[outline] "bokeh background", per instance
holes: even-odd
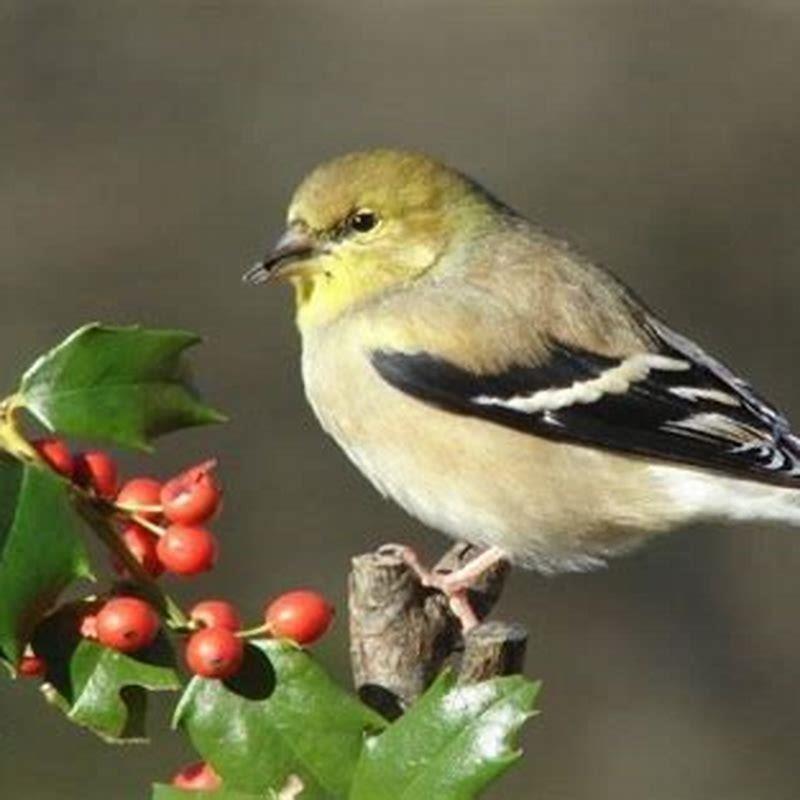
[[[219,454],[227,481],[223,560],[213,576],[175,590],[187,598],[223,591],[256,616],[264,597],[297,584],[317,585],[343,604],[348,557],[383,540],[407,539],[433,557],[444,543],[377,496],[319,430],[303,399],[288,291],[244,288],[239,276],[280,231],[284,206],[296,180],[321,159],[356,148],[390,144],[431,152],[471,173],[513,205],[609,264],[674,323],[734,365],[788,412],[800,418],[800,224],[800,69],[800,6],[793,1],[691,2],[353,0],[338,2],[2,0],[0,12],[0,373],[8,389],[33,357],[87,319],[187,327],[209,338],[198,357],[198,378],[207,395],[232,415],[228,426],[164,439],[155,462],[127,457],[129,468],[163,473],[209,454]],[[544,679],[543,714],[525,733],[525,761],[490,793],[493,798],[560,800],[787,800],[800,796],[800,538],[796,531],[685,531],[594,575],[547,579],[516,573],[499,613],[527,624],[532,634],[528,672]],[[165,731],[169,704],[156,702],[151,747],[110,749],[42,706],[34,686],[0,682],[0,784],[4,798],[145,798],[150,778],[167,778],[190,754],[181,738]],[[343,624],[318,653],[342,680],[348,680]]]

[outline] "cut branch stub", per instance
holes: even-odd
[[[485,622],[464,637],[444,595],[436,590],[424,587],[415,573],[404,560],[401,547],[383,546],[378,551],[354,557],[349,580],[350,644],[354,682],[362,700],[390,719],[396,718],[427,689],[453,655],[464,651],[462,682],[472,682],[521,671],[527,635],[520,626]],[[479,619],[484,619],[498,600],[509,569],[508,564],[501,563],[487,572],[469,593],[470,601]],[[469,544],[459,543],[450,549],[434,568],[438,572],[455,571],[481,552]]]
[[[464,648],[458,680],[462,684],[475,683],[495,677],[517,674],[522,671],[527,643],[527,632],[521,625],[496,621],[484,622],[468,632],[464,638]]]
[[[439,602],[430,591],[422,586],[414,573],[398,554],[375,552],[353,558],[349,585],[351,659],[356,687],[362,700],[388,717],[395,718],[425,690],[441,668],[451,651],[452,623],[444,602]]]

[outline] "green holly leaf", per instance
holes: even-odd
[[[382,734],[367,740],[348,800],[470,800],[521,756],[519,751],[512,749],[515,735],[525,720],[530,717],[539,686],[519,676],[498,678],[467,686],[456,686],[453,675],[445,672],[405,715]]]
[[[334,683],[306,652],[288,643],[264,640],[248,647],[244,667],[238,676],[227,683],[194,678],[176,709],[174,724],[185,731],[203,758],[211,763],[227,787],[251,793],[263,793],[283,787],[294,773],[305,785],[301,798],[346,798],[367,733],[383,730],[384,720]]]
[[[68,484],[49,471],[17,461],[0,452],[0,655],[12,664],[18,662],[35,626],[67,585],[78,578],[91,578],[88,558],[79,534],[81,523],[72,505]]]
[[[147,450],[153,438],[178,429],[223,421],[222,415],[201,402],[190,382],[184,351],[201,341],[196,335],[183,331],[148,329],[140,327],[114,327],[92,324],[79,329],[48,353],[39,358],[24,375],[18,393],[24,405],[45,427],[65,435]]]
[[[253,794],[222,788],[212,791],[199,791],[180,789],[173,786],[162,784],[154,784],[153,789],[152,800],[203,800],[284,800],[288,795],[281,796],[279,792],[270,790],[266,793]],[[304,792],[295,796],[300,800],[306,800],[312,796]]]
[[[36,653],[44,658],[47,664],[45,691],[49,701],[63,711],[70,720],[93,731],[108,741],[145,741],[145,721],[148,691],[175,691],[181,688],[172,648],[162,632],[150,647],[132,654],[124,654],[82,637],[80,631],[81,622],[86,613],[92,609],[92,604],[80,602],[64,606],[57,612],[44,620],[37,630],[33,644]]]
[[[266,800],[271,795],[259,794],[247,794],[232,790],[221,789],[213,791],[198,791],[179,789],[172,786],[156,783],[153,787],[152,800],[194,800]]]

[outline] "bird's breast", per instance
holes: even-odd
[[[345,328],[316,335],[306,335],[303,340],[302,371],[306,396],[323,429],[332,436],[353,462],[385,494],[390,494],[381,477],[383,464],[378,452],[394,441],[397,426],[400,422],[393,407],[397,398],[392,396],[393,390],[382,381],[371,365],[368,354]]]
[[[364,349],[363,337],[345,330],[304,338],[303,375],[307,396],[321,424],[376,487],[430,527],[480,545],[498,545],[515,558],[544,570],[578,569],[592,566],[605,556],[630,547],[645,534],[654,531],[664,517],[658,492],[642,494],[642,482],[648,479],[642,464],[628,458],[531,436],[476,418],[447,412],[421,402],[384,382],[371,363],[369,350]]]

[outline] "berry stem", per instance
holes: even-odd
[[[133,522],[151,532],[161,538],[165,533],[165,529],[157,524],[137,514],[132,514],[128,513],[128,515]],[[141,506],[139,510],[148,510]],[[116,508],[120,508],[120,506],[116,506]]]
[[[236,631],[235,636],[248,639],[263,635],[272,636],[272,626],[267,623],[263,624],[252,628]]]
[[[174,630],[183,631],[192,630],[195,626],[176,602],[160,588],[158,584],[143,568],[121,540],[103,509],[82,494],[78,494],[76,504],[79,512],[101,541],[123,564],[130,575],[165,619],[167,626]]]
[[[136,515],[143,513],[153,513],[160,514],[163,510],[163,505],[152,505],[129,503],[115,503],[115,507],[119,510],[127,514]]]

